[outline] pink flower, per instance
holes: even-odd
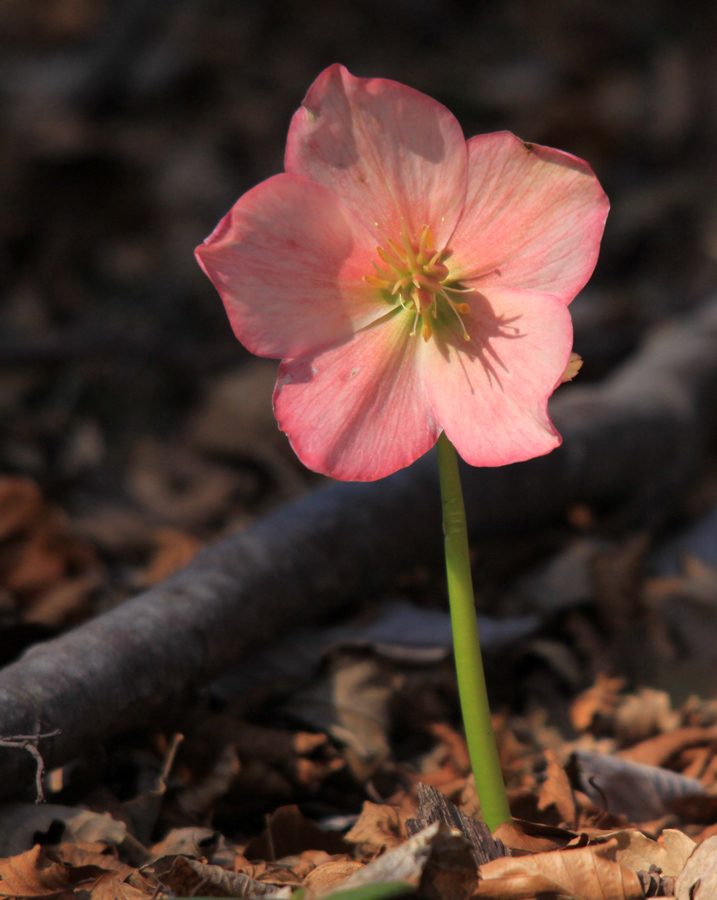
[[[523,142],[507,131],[465,139],[456,118],[438,102],[410,88],[388,80],[355,78],[338,64],[319,75],[290,124],[284,173],[268,179],[244,195],[195,254],[220,293],[237,337],[254,354],[282,359],[274,399],[275,416],[300,459],[311,469],[344,480],[374,481],[411,463],[433,446],[442,430],[469,464],[495,467],[551,452],[561,441],[547,414],[547,400],[567,370],[573,333],[567,306],[593,273],[608,207],[607,199],[588,164],[568,154]]]

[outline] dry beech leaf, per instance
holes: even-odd
[[[542,811],[552,805],[556,807],[562,821],[572,825],[576,818],[576,811],[573,793],[568,777],[555,752],[550,749],[546,749],[544,754],[547,761],[546,779],[540,787],[538,807]]]
[[[717,836],[711,836],[697,846],[687,861],[676,882],[675,889],[676,900],[717,900]]]
[[[332,854],[348,853],[351,848],[338,833],[322,829],[312,820],[303,815],[296,805],[287,805],[276,810],[267,820],[267,829],[260,835],[251,839],[244,850],[244,855],[251,860],[280,858],[300,854],[306,850],[323,850]]]
[[[28,527],[38,515],[42,506],[42,495],[38,486],[30,479],[22,477],[1,477],[0,482],[0,541],[5,539]]]
[[[365,801],[359,818],[351,829],[345,836],[346,841],[356,844],[367,844],[378,849],[383,848],[387,849],[396,846],[405,840],[405,817],[401,815],[397,808],[387,805],[375,804],[369,801]]]
[[[162,581],[189,564],[203,546],[202,542],[188,533],[175,528],[160,528],[154,534],[155,550],[147,566],[137,579],[138,587],[150,587]]]
[[[493,900],[519,900],[547,895],[553,898],[566,897],[583,900],[644,900],[644,893],[636,873],[619,865],[615,859],[617,841],[613,840],[601,845],[567,849],[514,858],[500,858],[482,866],[479,871],[480,881],[473,896]]]
[[[349,859],[327,861],[319,865],[305,877],[302,886],[315,895],[321,895],[327,892],[334,886],[338,886],[349,877],[364,867],[364,863]]]
[[[104,873],[90,886],[86,888],[92,900],[142,900],[155,896],[155,887],[148,883],[142,889],[124,881],[118,873],[109,871]]]
[[[717,739],[717,728],[684,727],[652,737],[634,746],[619,752],[621,758],[653,766],[662,766],[675,754],[689,747],[710,744]]]
[[[115,875],[93,865],[85,865],[77,867],[67,866],[58,860],[53,858],[38,844],[31,849],[19,855],[0,860],[0,898],[11,900],[18,898],[52,898],[58,900],[75,896],[73,889],[82,884],[89,891],[91,884],[107,874]],[[127,900],[137,900],[134,896]]]
[[[212,896],[246,898],[271,898],[271,900],[289,900],[292,893],[291,887],[279,887],[257,881],[243,874],[233,872],[224,868],[179,856],[175,858],[170,870],[160,876],[160,881],[177,896]]]
[[[687,860],[697,845],[693,840],[681,831],[674,829],[665,829],[657,841],[651,839],[638,830],[630,829],[605,834],[605,839],[617,841],[616,861],[621,865],[635,871],[649,871],[651,865],[657,866],[665,876],[677,876],[682,871]]]
[[[510,849],[513,856],[519,856],[528,853],[538,853],[561,849],[569,844],[576,836],[575,832],[555,826],[542,825],[513,818],[512,824],[503,823],[493,833],[493,837],[502,841],[505,846]]]
[[[70,870],[61,863],[48,860],[39,844],[20,855],[0,860],[0,897],[8,898],[21,897],[44,897],[69,891],[71,882]]]
[[[109,813],[99,814],[78,808],[52,804],[39,805],[28,803],[15,802],[3,805],[0,811],[0,856],[7,857],[19,854],[33,846],[35,833],[48,833],[53,823],[59,823],[64,827],[58,839],[71,842],[101,842],[118,845],[127,838],[127,828],[124,823],[113,818]]]
[[[574,728],[580,732],[594,727],[598,732],[612,723],[615,713],[621,702],[620,693],[625,685],[625,679],[618,677],[612,677],[600,672],[597,677],[595,684],[575,698],[570,709],[570,715]]]
[[[342,891],[388,882],[404,882],[415,888],[421,887],[421,895],[428,898],[440,898],[444,900],[465,900],[475,888],[477,870],[470,853],[470,847],[463,837],[439,822],[435,822],[429,826],[360,869],[341,882],[333,884],[333,890]],[[309,892],[310,900],[324,896],[332,891],[319,889]]]

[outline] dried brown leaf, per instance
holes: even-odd
[[[312,895],[318,896],[328,892],[333,886],[346,881],[347,878],[363,868],[365,864],[356,860],[344,859],[342,860],[332,860],[317,866],[304,879],[303,886],[311,891]]]
[[[279,887],[257,881],[246,875],[180,856],[175,858],[169,871],[159,876],[162,883],[178,896],[208,896],[250,898],[272,898],[272,900],[288,900],[292,892],[290,887]]]
[[[44,834],[56,823],[64,826],[59,836],[63,841],[80,842],[101,842],[118,845],[127,838],[127,829],[125,824],[112,818],[108,813],[100,814],[78,808],[52,804],[40,805],[16,802],[5,804],[0,810],[0,856],[14,856],[30,849],[34,842],[34,837],[37,833]]]
[[[72,882],[68,868],[59,862],[48,860],[44,851],[38,844],[35,847],[17,856],[0,860],[0,897],[12,898],[19,897],[34,898],[45,897],[69,891]]]
[[[346,834],[345,839],[351,843],[360,844],[367,844],[379,850],[389,848],[399,844],[406,838],[405,825],[405,817],[394,807],[388,805],[374,804],[369,801],[365,801],[359,818],[350,831]]]
[[[4,540],[29,526],[39,513],[42,505],[42,496],[39,488],[31,479],[20,477],[2,477],[0,481],[0,540]]]
[[[697,846],[687,861],[676,882],[675,889],[676,900],[717,900],[717,836],[712,836]]]
[[[573,725],[577,731],[584,731],[596,726],[597,732],[602,732],[607,725],[611,726],[616,711],[620,703],[620,693],[625,685],[624,679],[600,673],[594,685],[576,697],[571,706],[570,714]]]
[[[385,882],[401,881],[420,888],[423,897],[447,900],[463,900],[469,896],[475,886],[477,869],[471,855],[469,845],[462,836],[439,822],[435,822],[414,836],[388,851],[369,864],[357,870],[342,882],[334,882],[331,888],[316,888],[309,893],[311,900],[337,889],[342,891]],[[316,877],[317,870],[311,875]]]
[[[685,727],[653,737],[618,753],[621,758],[654,766],[662,766],[674,755],[688,747],[709,744],[717,740],[717,727],[706,728],[692,727]]]
[[[501,840],[505,846],[511,850],[514,856],[519,856],[525,853],[533,853],[546,852],[562,848],[568,845],[576,836],[574,832],[554,826],[546,826],[514,818],[511,824],[503,823],[493,833],[494,838]]]
[[[155,896],[155,886],[143,879],[144,883],[142,887],[138,887],[125,881],[120,874],[113,872],[105,872],[91,885],[85,887],[83,893],[87,892],[92,900],[143,900]]]
[[[572,789],[568,777],[555,752],[550,749],[546,749],[544,754],[547,761],[546,777],[540,788],[538,804],[539,809],[544,810],[552,805],[556,807],[563,823],[573,825],[576,818],[576,809]]]
[[[638,877],[634,872],[619,865],[615,859],[617,840],[601,845],[560,850],[515,858],[501,858],[482,866],[479,872],[480,880],[474,896],[488,900],[517,900],[548,895],[554,898],[567,897],[577,900],[643,900],[644,894]]]
[[[350,847],[338,833],[321,829],[314,821],[305,817],[295,804],[279,808],[268,818],[266,831],[247,844],[243,854],[249,859],[263,859],[272,860],[299,854],[306,850],[323,850],[332,854],[341,854],[349,851]]]
[[[695,842],[681,831],[674,829],[665,829],[657,841],[651,839],[635,828],[608,833],[604,838],[617,841],[616,861],[621,865],[634,871],[648,871],[652,865],[658,867],[664,876],[677,876],[682,870],[687,860],[696,847]]]

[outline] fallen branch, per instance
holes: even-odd
[[[39,750],[49,768],[75,757],[87,745],[176,709],[192,690],[207,682],[246,653],[291,628],[330,613],[420,563],[439,565],[441,547],[439,503],[434,461],[431,454],[410,468],[376,484],[340,484],[306,497],[274,513],[245,532],[205,549],[187,568],[151,590],[63,636],[35,647],[0,673],[0,735],[29,734],[39,725],[45,732],[60,728],[62,733],[40,740]],[[651,526],[674,505],[674,499],[697,470],[717,417],[717,300],[681,323],[660,328],[632,360],[600,386],[562,388],[552,404],[552,415],[565,440],[561,448],[549,456],[501,469],[463,470],[472,538],[542,523],[563,513],[568,505],[579,502],[627,510],[637,523]],[[33,779],[27,751],[0,749],[0,798],[16,794]]]

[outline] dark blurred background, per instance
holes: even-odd
[[[281,169],[288,121],[314,78],[325,66],[340,60],[356,75],[394,78],[438,98],[457,115],[467,135],[501,129],[584,157],[594,168],[613,203],[597,274],[575,304],[576,348],[586,359],[581,379],[599,379],[632,350],[648,325],[701,303],[717,284],[717,8],[711,0],[568,0],[481,2],[438,0],[288,0],[2,0],[0,21],[0,473],[32,477],[105,552],[121,554],[147,540],[147,528],[172,527],[186,537],[185,559],[196,542],[242,526],[263,509],[313,484],[277,435],[269,405],[273,364],[252,363],[233,337],[217,295],[194,261],[193,250],[244,190]]]

